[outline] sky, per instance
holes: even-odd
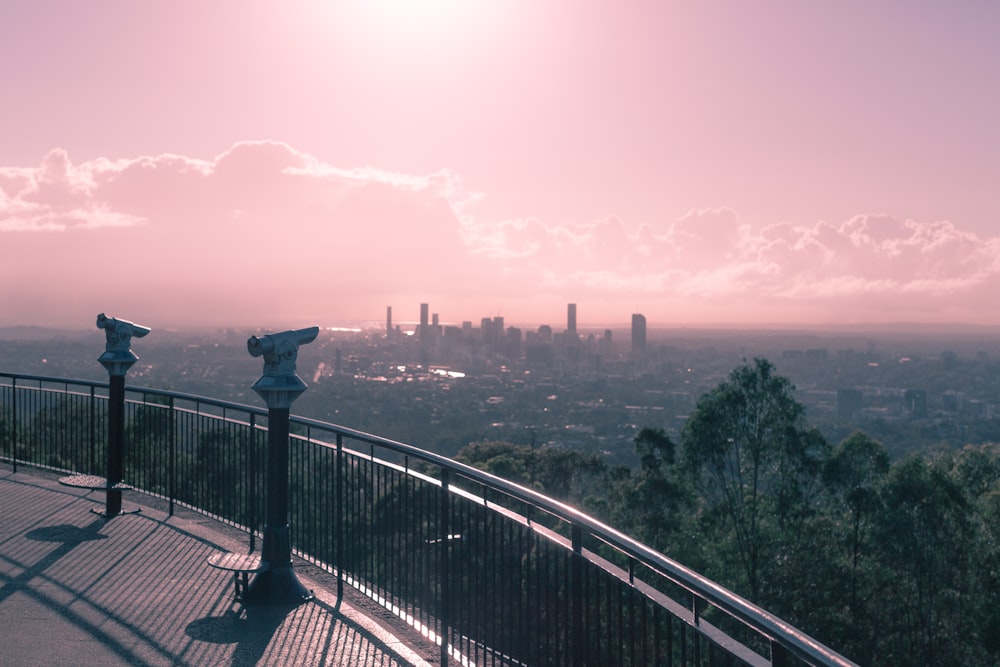
[[[502,315],[508,324],[563,324],[567,303],[576,303],[580,328],[628,323],[632,313],[644,313],[650,326],[810,326],[900,323],[1000,324],[1000,39],[1000,3],[989,0],[792,1],[538,0],[59,1],[6,0],[0,7],[0,325],[91,327],[99,311],[159,329],[204,326],[276,328],[384,320],[387,305],[398,323],[417,321],[421,302],[446,323]]]

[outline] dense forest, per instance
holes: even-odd
[[[614,465],[601,456],[559,448],[535,448],[500,442],[477,442],[463,448],[458,459],[576,505],[763,606],[861,664],[910,665],[997,665],[1000,655],[1000,444],[972,445],[958,451],[920,452],[892,461],[881,443],[858,431],[837,443],[829,443],[806,419],[789,380],[776,374],[769,360],[756,359],[733,370],[726,381],[701,397],[676,443],[655,424],[642,429],[634,440],[638,466]]]

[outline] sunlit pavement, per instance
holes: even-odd
[[[124,509],[141,508],[142,512],[105,519],[89,510],[104,508],[104,492],[61,487],[54,477],[20,469],[15,475],[6,465],[0,475],[0,666],[43,665],[430,665],[435,649],[387,613],[356,596],[346,596],[339,606],[329,576],[315,568],[296,565],[299,580],[316,594],[316,599],[296,606],[258,605],[245,607],[234,601],[232,574],[207,566],[206,557],[220,550],[247,551],[247,536],[192,512],[182,511],[170,518],[155,499],[126,491]]]

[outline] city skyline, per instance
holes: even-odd
[[[580,327],[628,323],[631,313],[643,313],[651,326],[813,327],[902,323],[1000,325],[994,297],[1000,288],[1000,204],[994,194],[1000,150],[1000,43],[994,37],[1000,5],[971,1],[953,5],[846,2],[824,7],[779,0],[764,5],[629,1],[622,3],[428,0],[366,0],[282,5],[224,0],[206,5],[99,2],[56,2],[0,8],[3,152],[0,156],[0,326],[80,327],[102,311],[162,329],[212,325],[278,329],[315,323],[378,322],[390,303],[399,322],[410,321],[410,305],[430,301],[441,314],[504,316],[509,323],[560,323],[566,303],[580,303]]]

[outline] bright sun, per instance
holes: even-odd
[[[491,6],[496,6],[496,0],[356,0],[356,11],[360,20],[366,25],[367,29],[390,38],[409,42],[416,41],[443,39],[478,28]]]

